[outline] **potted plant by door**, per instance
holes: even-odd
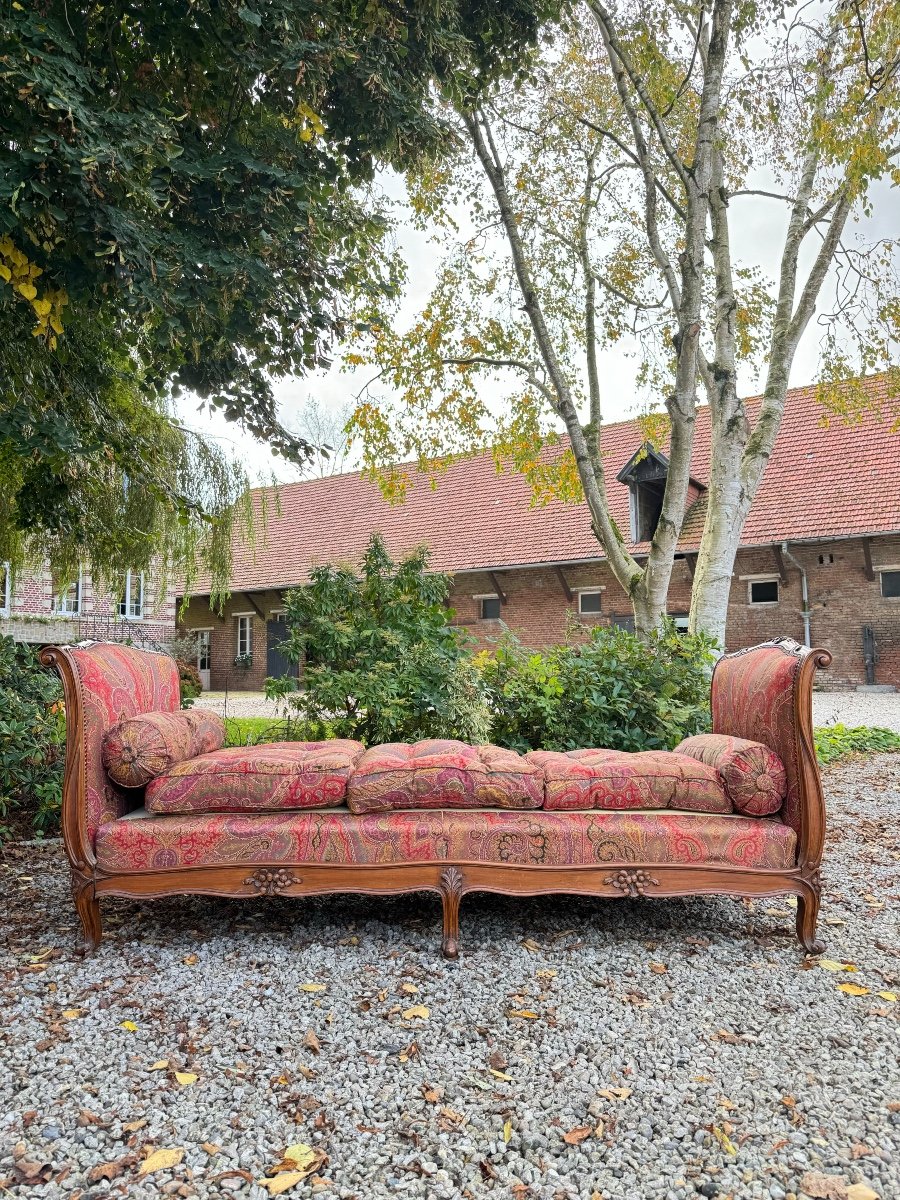
[[[239,668],[245,670],[249,669],[251,667],[253,660],[253,656],[250,652],[246,653],[237,654],[234,659],[234,665]]]

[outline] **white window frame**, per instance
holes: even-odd
[[[129,569],[126,573],[124,596],[120,599],[118,606],[119,614],[122,619],[132,621],[144,620],[144,603],[145,581],[143,572],[135,573]],[[130,612],[132,605],[132,590],[134,581],[138,581],[139,591],[138,613]]]
[[[2,587],[0,587],[0,616],[7,617],[10,615],[11,607],[11,577],[10,566],[8,562],[0,563],[0,571],[2,571]]]
[[[578,598],[578,613],[582,616],[594,617],[602,614],[602,593],[606,590],[605,586],[592,586],[574,589]],[[582,606],[582,595],[599,595],[601,598],[601,604],[600,609],[593,611],[585,611]]]
[[[206,668],[200,668],[200,641],[198,636],[196,664],[198,670],[204,669],[211,670],[211,648],[212,644],[211,637],[213,631],[213,627],[203,627],[190,630],[190,634],[201,635],[205,634],[209,636],[207,643],[208,653],[210,665]]]
[[[82,615],[83,605],[83,584],[82,571],[79,569],[78,578],[70,584],[63,598],[55,592],[52,599],[52,609],[55,615],[72,617]],[[73,586],[77,589],[76,608],[65,607],[70,592]]]
[[[476,594],[472,598],[477,602],[478,608],[478,620],[487,621],[499,620],[502,616],[502,602],[497,592]],[[483,607],[482,602],[485,600],[497,600],[501,604],[500,612],[497,617],[487,617],[483,616]]]
[[[769,573],[765,574],[740,576],[740,580],[747,582],[747,604],[755,608],[764,607],[773,607],[780,603],[781,599],[782,580],[778,574]],[[752,588],[754,583],[773,583],[777,584],[777,599],[773,601],[754,601],[752,595]]]
[[[236,620],[237,624],[236,629],[236,657],[246,654],[251,656],[253,652],[252,643],[252,627],[253,613],[236,613],[232,615]],[[242,628],[246,629],[246,647],[242,649]],[[246,625],[242,624],[246,621]]]
[[[883,575],[886,573],[896,573],[900,572],[900,564],[896,565],[886,565],[875,567],[879,574],[879,590],[881,598],[890,602],[900,602],[900,597],[894,596],[886,596],[883,589]]]

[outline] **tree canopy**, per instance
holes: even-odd
[[[204,507],[204,480],[189,474],[196,457],[171,415],[170,399],[181,391],[195,393],[280,453],[302,461],[310,446],[279,423],[271,381],[326,364],[333,341],[347,332],[347,297],[388,293],[396,284],[384,246],[385,222],[368,187],[379,163],[407,165],[442,139],[443,117],[425,103],[432,87],[461,93],[502,74],[526,52],[553,5],[536,0],[496,6],[487,0],[382,3],[353,0],[266,0],[141,4],[48,1],[7,6],[0,27],[0,108],[5,116],[0,151],[0,458],[15,468],[4,483],[0,554],[14,557],[23,538],[60,527],[71,547],[104,558],[96,521],[86,519],[104,482],[93,471],[99,458],[105,463],[106,516],[127,490],[135,498],[142,489],[180,523]],[[219,488],[219,509],[225,513],[234,488]],[[172,450],[188,473],[163,467]],[[62,500],[69,525],[50,519]],[[136,530],[149,535],[154,523],[139,520]],[[222,460],[212,474],[224,480]]]

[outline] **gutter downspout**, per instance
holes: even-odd
[[[783,556],[797,568],[801,575],[802,610],[801,614],[804,627],[804,644],[807,648],[811,647],[810,620],[811,615],[809,603],[808,580],[806,570],[801,564],[790,552],[788,548],[788,542],[784,541],[781,546]]]

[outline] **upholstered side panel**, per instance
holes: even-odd
[[[185,867],[214,867],[241,864],[388,864],[443,861],[558,866],[593,866],[616,863],[720,865],[741,868],[790,869],[795,861],[795,832],[777,820],[704,813],[650,812],[568,812],[480,810],[409,810],[360,815],[337,809],[243,816],[131,816],[102,825],[95,848],[99,867],[109,873],[129,873]]]
[[[713,732],[763,743],[774,751],[784,765],[786,780],[785,798],[780,817],[796,831],[800,829],[800,759],[799,732],[795,722],[795,695],[802,663],[808,651],[794,642],[786,642],[783,648],[780,644],[768,644],[722,657],[716,667],[712,680],[711,701]]]
[[[87,829],[89,839],[93,842],[100,826],[120,816],[134,803],[134,796],[114,785],[107,775],[102,762],[102,743],[105,732],[120,721],[140,713],[155,711],[176,711],[180,705],[180,690],[178,669],[174,660],[166,656],[108,643],[95,643],[69,651],[80,689],[83,718],[82,737]]]

